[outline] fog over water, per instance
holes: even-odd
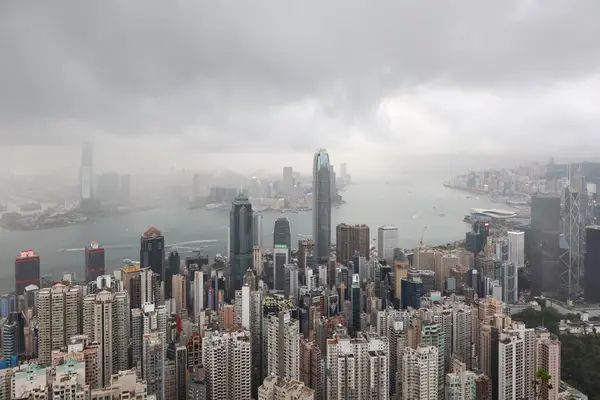
[[[83,277],[84,265],[84,254],[82,248],[93,240],[106,247],[106,265],[107,273],[120,266],[124,258],[139,259],[139,241],[141,234],[152,224],[162,231],[167,244],[178,244],[186,249],[201,247],[199,241],[218,240],[214,243],[205,243],[201,251],[208,253],[212,257],[217,253],[226,253],[229,210],[188,210],[182,207],[169,206],[125,215],[106,217],[79,225],[57,229],[22,232],[14,231],[0,231],[0,261],[2,268],[0,291],[4,292],[12,290],[14,279],[14,257],[19,250],[32,248],[41,255],[42,274],[51,273],[58,278],[62,272],[75,272],[79,277]],[[332,210],[332,231],[335,236],[335,225],[342,222],[351,223],[364,223],[370,226],[372,239],[376,239],[376,230],[379,225],[393,224],[399,227],[400,246],[410,248],[418,246],[423,227],[427,226],[424,242],[431,245],[462,239],[469,226],[461,221],[471,207],[490,207],[505,208],[505,205],[494,205],[485,198],[477,199],[472,195],[467,199],[468,193],[445,188],[442,180],[415,174],[412,179],[408,177],[388,182],[364,182],[349,186],[341,193],[347,203]],[[297,247],[298,234],[310,235],[312,231],[312,220],[310,212],[285,213],[290,222],[293,246]],[[265,212],[263,222],[263,244],[266,248],[272,245],[272,228],[276,219],[283,215],[278,212]],[[182,250],[182,258],[189,254]]]

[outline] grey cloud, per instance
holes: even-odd
[[[238,151],[249,146],[271,146],[292,151],[309,151],[322,146],[345,148],[347,133],[355,129],[372,142],[398,138],[398,130],[385,129],[374,119],[382,100],[434,83],[434,88],[447,87],[492,94],[501,88],[517,95],[533,87],[580,79],[596,72],[600,59],[598,43],[600,4],[596,1],[392,1],[339,0],[290,2],[286,1],[116,1],[88,2],[60,1],[3,3],[0,9],[0,140],[7,144],[35,140],[41,143],[64,143],[92,132],[110,136],[180,135],[188,144],[218,151]],[[423,113],[456,137],[471,138],[472,134],[451,106],[461,97],[444,98],[438,90],[443,107],[424,106]],[[574,127],[570,116],[563,116],[562,125]],[[402,132],[400,140],[417,132]]]

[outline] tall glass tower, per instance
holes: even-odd
[[[318,149],[314,156],[313,171],[313,238],[315,245],[315,257],[318,262],[323,262],[323,260],[328,260],[330,254],[331,234],[331,185],[330,162],[328,154],[325,149]]]
[[[230,253],[229,257],[230,267],[230,275],[231,293],[235,293],[235,290],[240,290],[243,284],[244,275],[253,264],[253,215],[252,206],[248,198],[241,193],[234,201],[231,206],[230,217]]]

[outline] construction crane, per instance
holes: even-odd
[[[425,227],[423,227],[421,236],[420,241],[420,248],[423,249],[424,245],[423,241],[424,237],[425,230],[427,229],[426,225]]]

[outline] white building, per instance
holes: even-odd
[[[419,345],[416,349],[410,348],[406,348],[402,359],[402,398],[414,400],[438,400],[438,364],[439,360],[438,351],[436,347],[424,345]]]
[[[46,368],[41,368],[36,364],[31,364],[13,369],[12,388],[12,392],[11,399],[31,399],[42,400],[49,399],[48,386],[48,372]]]
[[[527,391],[525,379],[525,344],[524,339],[520,338],[516,335],[501,333],[498,347],[498,398],[509,400],[517,400],[527,398]]]
[[[508,261],[515,264],[519,268],[525,265],[524,245],[525,233],[520,231],[507,231],[508,243]]]
[[[250,332],[245,330],[231,332],[207,331],[202,344],[202,356],[205,372],[207,398],[215,400],[251,400],[251,343]]]
[[[389,346],[387,338],[372,334],[363,334],[356,338],[351,339],[348,335],[342,334],[334,335],[333,339],[327,339],[326,365],[327,375],[327,389],[326,398],[330,400],[342,400],[347,398],[389,400]]]
[[[50,365],[53,351],[65,346],[70,337],[81,333],[82,319],[82,306],[83,292],[81,286],[72,286],[58,283],[49,288],[41,289],[38,294],[38,346],[39,362],[41,366],[46,366]]]
[[[201,270],[199,271],[194,271],[193,292],[193,305],[194,317],[198,318],[200,311],[204,310],[204,274]]]
[[[52,399],[69,400],[89,400],[90,389],[85,380],[86,374],[84,361],[76,361],[73,359],[67,359],[63,364],[56,366],[54,380],[52,384]]]
[[[394,257],[394,249],[398,247],[398,231],[397,227],[390,225],[387,225],[378,227],[378,254],[380,259],[385,259],[389,265],[392,265]]]

